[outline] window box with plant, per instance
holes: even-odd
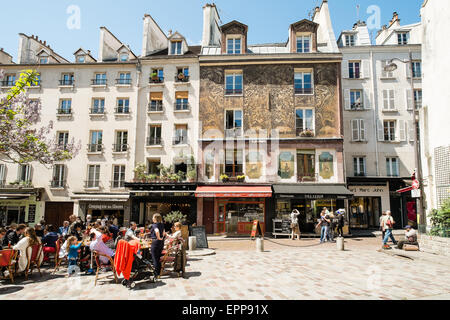
[[[230,177],[228,175],[224,174],[223,173],[220,177],[220,180],[224,183],[226,183],[230,181]]]
[[[304,130],[299,133],[299,136],[302,137],[314,137],[315,135],[314,131],[309,129],[305,130]]]
[[[245,182],[246,178],[246,176],[244,175],[240,175],[236,177],[237,182],[241,183]]]

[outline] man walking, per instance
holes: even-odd
[[[397,243],[392,232],[393,232],[393,227],[395,223],[394,219],[392,218],[391,211],[386,211],[386,215],[383,217],[382,222],[382,226],[384,231],[386,232],[383,241],[383,249],[388,249],[390,248],[388,244],[387,244],[390,237],[395,246]]]

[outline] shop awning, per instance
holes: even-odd
[[[77,199],[78,201],[85,202],[127,202],[130,196],[129,194],[117,195],[108,195],[94,194],[90,195],[86,194],[75,194],[70,197],[73,199]]]
[[[276,196],[283,197],[287,197],[298,196],[307,199],[313,199],[336,198],[349,198],[353,197],[353,193],[348,190],[344,185],[340,185],[302,184],[285,184],[283,185],[274,185],[274,191]]]
[[[30,194],[0,194],[0,199],[3,200],[15,200],[26,199],[33,195]]]
[[[201,198],[265,198],[272,197],[272,190],[270,186],[199,186],[196,191],[195,196]]]

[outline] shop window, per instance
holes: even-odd
[[[260,179],[262,175],[263,165],[263,156],[260,152],[254,151],[250,151],[247,156],[246,161],[246,174],[249,179]]]
[[[312,182],[316,181],[315,164],[315,150],[297,150],[297,166],[298,182]]]
[[[287,151],[285,152],[281,152],[279,156],[279,167],[278,174],[281,179],[291,179],[294,175],[295,167],[294,169],[295,156],[293,152],[289,152]]]
[[[5,207],[0,207],[0,224],[3,225],[9,226],[13,223],[19,224],[27,222],[26,220],[25,222],[25,215],[26,207],[24,206],[3,206]]]

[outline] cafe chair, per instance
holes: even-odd
[[[42,272],[41,274],[40,267],[41,263],[40,259],[42,252],[42,244],[35,244],[37,245],[28,246],[26,252],[28,263],[27,267],[25,271],[25,279],[28,280],[28,275],[32,275],[33,270],[35,266],[37,268],[40,275],[42,278]]]
[[[99,275],[101,268],[105,268],[108,267],[112,268],[112,270],[116,284],[118,283],[118,280],[115,268],[114,262],[112,258],[106,255],[94,250],[93,253],[94,260],[96,264],[96,274],[94,286],[96,286],[98,280],[103,278],[107,278],[111,276],[109,275],[105,275],[104,277],[100,278],[99,279]],[[100,261],[100,257],[104,257],[108,259],[110,263],[111,264],[105,264]]]
[[[56,246],[55,259],[55,268],[53,273],[55,274],[59,269],[60,266],[63,261],[68,262],[68,259],[67,254],[62,258],[59,257],[59,253],[63,244],[63,240],[61,239],[60,239],[56,242]]]
[[[0,253],[0,269],[5,268],[8,270],[10,280],[13,285],[14,283],[15,266],[17,261],[18,251],[10,249],[6,249],[8,250],[1,250]],[[6,279],[3,273],[3,275],[2,279]]]
[[[177,273],[177,277],[184,276],[185,270],[186,258],[185,249],[183,243],[177,240],[177,241],[170,242],[165,250],[162,251],[163,255],[161,258],[161,275],[169,275],[172,273]]]

